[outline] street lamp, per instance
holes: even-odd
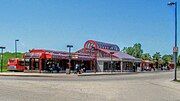
[[[16,39],[15,42],[15,58],[17,58],[17,43],[19,40],[20,39]]]
[[[177,2],[169,2],[168,5],[170,6],[174,6],[175,8],[175,46],[173,47],[174,61],[174,66],[175,70],[174,81],[178,80],[177,79],[177,57],[178,53],[177,40]]]
[[[3,63],[3,49],[4,49],[6,48],[1,46],[0,48],[1,50],[1,71],[2,73]]]
[[[111,72],[113,71],[113,67],[112,64],[113,66],[112,56],[114,53],[115,52],[110,52],[111,62]]]
[[[67,45],[67,47],[69,50],[69,60],[68,65],[69,69],[66,69],[66,74],[70,74],[71,66],[71,48],[74,46],[72,45]]]

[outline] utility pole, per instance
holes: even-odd
[[[169,2],[168,5],[170,6],[174,6],[175,8],[175,43],[173,44],[175,44],[173,48],[173,52],[174,60],[173,58],[174,62],[174,73],[175,71],[174,77],[174,81],[178,80],[177,79],[177,59],[178,53],[177,40],[177,2]]]
[[[17,43],[19,40],[20,39],[16,39],[15,42],[15,58],[17,58]]]
[[[73,45],[67,45],[67,47],[69,50],[69,58],[68,67],[70,68],[66,69],[66,74],[70,74],[71,70],[71,47],[72,49]]]

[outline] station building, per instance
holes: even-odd
[[[93,40],[87,40],[89,41],[85,42],[83,48],[75,52],[70,52],[72,53],[62,51],[58,51],[41,49],[33,49],[28,51],[30,52],[25,53],[23,59],[24,57],[24,63],[26,66],[26,70],[31,70],[31,71],[35,70],[41,72],[48,69],[49,67],[56,66],[61,67],[61,71],[65,71],[67,68],[71,70],[71,71],[75,70],[75,65],[78,64],[83,64],[87,71],[92,72],[97,72],[116,71],[120,71],[122,72],[127,71],[131,71],[135,70],[134,65],[141,62],[141,60],[122,52],[121,52],[119,47],[115,44],[106,43]],[[70,59],[70,64],[69,62]]]
[[[33,71],[35,71],[39,70],[39,72],[42,72],[43,70],[47,70],[52,67],[60,67],[61,69],[61,71],[65,71],[67,68],[71,68],[69,69],[74,70],[75,64],[83,64],[86,68],[88,70],[92,70],[92,66],[95,59],[95,58],[87,54],[83,53],[71,53],[69,56],[69,53],[68,52],[58,51],[51,50],[39,49],[31,49],[33,50],[28,50],[30,51],[24,54],[24,64],[29,64],[25,66],[28,67],[25,69]],[[69,57],[70,55],[71,57],[71,64],[67,64],[69,63]]]
[[[132,71],[136,68],[133,68],[133,66],[138,64],[142,61],[141,60],[134,57],[125,53],[121,52],[119,46],[115,44],[106,43],[93,40],[87,40],[89,41],[85,42],[84,47],[75,53],[82,53],[89,54],[91,56],[95,57],[96,61],[96,67],[97,71],[102,72],[114,70],[115,71],[122,71],[120,72],[127,71]]]

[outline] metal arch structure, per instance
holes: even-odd
[[[85,42],[84,47],[85,50],[84,51],[88,50],[86,49],[93,49],[91,48],[100,49],[105,49],[113,51],[120,51],[120,49],[117,45],[108,43],[101,42],[92,40],[89,40]]]
[[[89,40],[87,41],[86,41],[84,45],[84,49],[89,49],[93,48],[93,47],[97,49],[98,47],[97,43],[95,43],[97,42],[93,40]]]

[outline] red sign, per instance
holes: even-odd
[[[173,47],[173,52],[178,52],[178,47]]]

